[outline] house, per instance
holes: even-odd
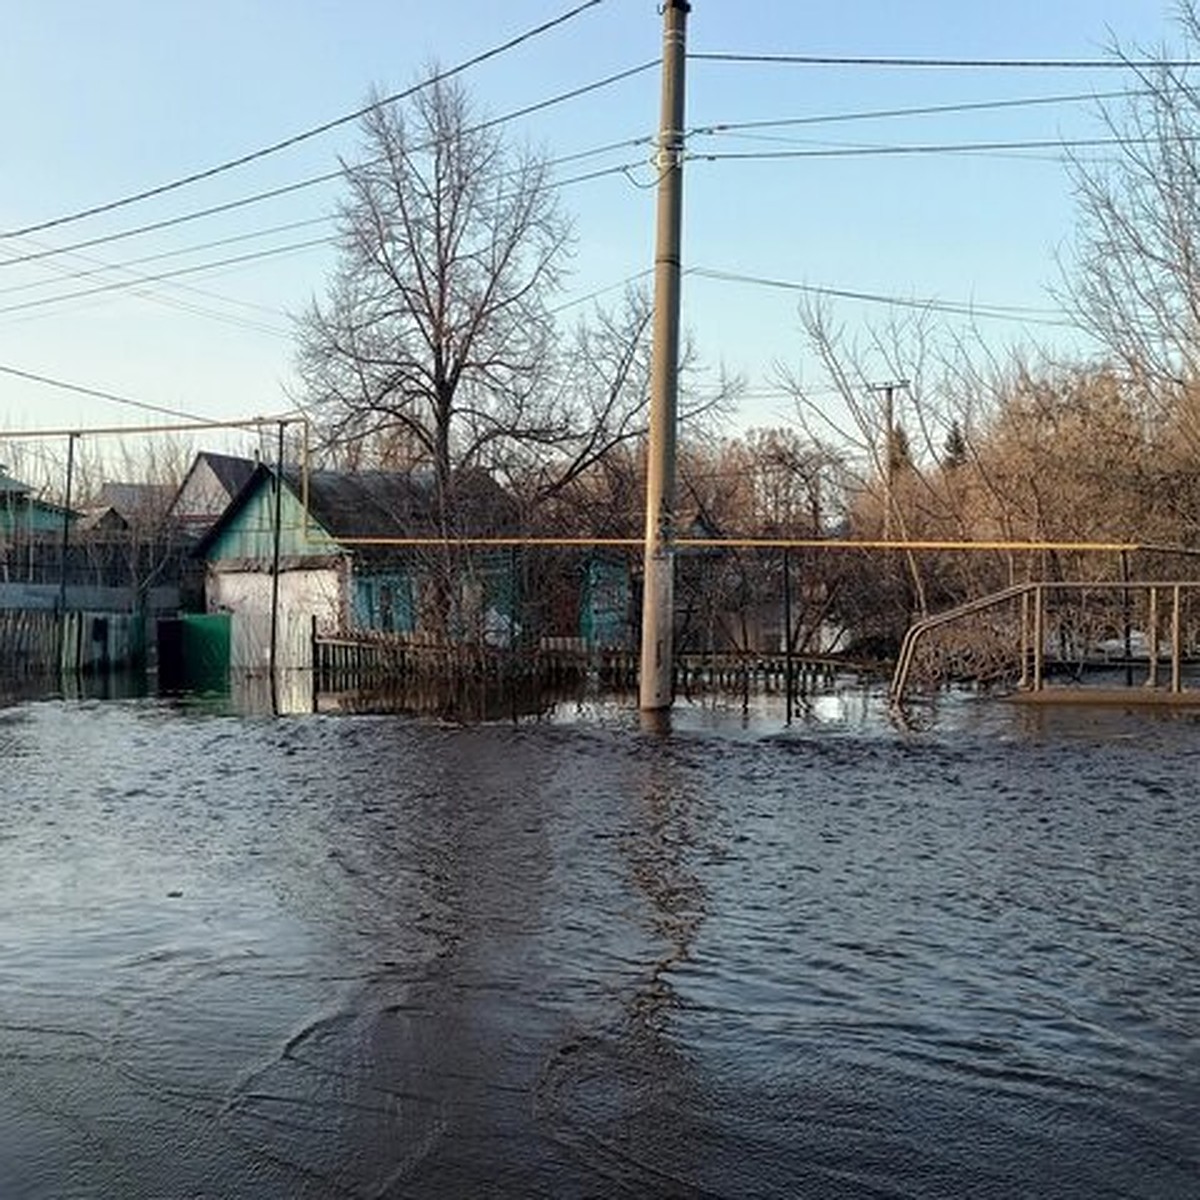
[[[125,518],[108,503],[89,516],[36,498],[29,486],[0,469],[0,611],[27,614],[6,621],[6,628],[21,642],[23,629],[46,628],[44,615],[70,616],[70,623],[57,633],[65,648],[61,662],[88,669],[135,663],[143,657],[146,626],[160,615],[178,608],[178,588],[173,585],[162,548],[146,542],[131,553]],[[7,646],[9,657],[25,655],[23,644]]]
[[[95,508],[102,510],[110,510],[123,521],[126,528],[146,528],[161,525],[177,494],[176,489],[165,484],[117,481],[106,481],[101,485]]]
[[[168,485],[112,481],[106,481],[101,486],[94,504],[85,507],[74,528],[81,534],[127,538],[135,532],[143,535],[159,529],[164,525],[166,512],[175,494],[175,489]]]
[[[78,514],[73,511],[69,512],[61,506],[44,501],[33,495],[31,487],[9,475],[5,467],[0,465],[0,535],[6,543],[43,539],[63,534],[64,516],[69,523],[74,521]]]
[[[201,450],[195,457],[166,511],[167,518],[186,535],[201,537],[226,510],[250,480],[260,464],[255,460]],[[111,500],[120,512],[120,506]]]
[[[117,537],[125,537],[131,529],[129,520],[112,504],[99,504],[85,509],[82,515],[75,525],[75,529],[82,534]]]
[[[433,476],[421,470],[350,472],[285,468],[278,494],[275,472],[260,464],[193,551],[205,564],[205,606],[208,612],[234,614],[244,629],[233,636],[233,664],[244,667],[265,665],[269,618],[277,599],[277,624],[286,652],[283,661],[300,661],[314,622],[323,633],[360,630],[470,637],[479,634],[493,641],[511,638],[516,627],[514,578],[504,549],[449,553],[444,545],[381,544],[381,539],[438,539]],[[513,529],[516,505],[485,472],[468,472],[454,480],[461,526],[475,536],[497,536]]]

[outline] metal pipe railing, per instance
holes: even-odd
[[[1171,589],[1170,692],[1182,692],[1183,630],[1183,593],[1200,589],[1200,580],[1176,581],[1092,581],[1070,580],[1065,581],[1034,581],[1014,585],[920,620],[911,625],[905,634],[894,670],[889,695],[892,705],[901,705],[906,694],[918,646],[925,636],[937,629],[1018,599],[1021,603],[1019,644],[1020,662],[1019,687],[1037,692],[1042,690],[1045,665],[1045,636],[1048,592],[1097,591],[1116,591],[1124,596],[1141,590],[1147,592],[1148,676],[1146,686],[1154,689],[1158,684],[1159,638],[1159,591]],[[1029,670],[1029,660],[1032,652],[1032,676]]]

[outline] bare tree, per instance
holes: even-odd
[[[324,302],[314,301],[299,321],[299,365],[309,400],[330,440],[345,441],[381,433],[404,440],[433,469],[445,518],[455,469],[486,463],[498,447],[515,443],[554,445],[570,432],[565,410],[542,385],[551,360],[552,324],[546,301],[558,285],[569,247],[570,225],[558,207],[544,158],[510,148],[496,127],[478,122],[461,87],[435,76],[412,96],[409,109],[379,104],[364,116],[365,158],[343,167],[347,195],[339,209],[339,259]]]
[[[1104,105],[1100,114],[1117,143],[1116,158],[1099,162],[1077,157],[1071,166],[1081,218],[1073,258],[1065,267],[1064,295],[1080,323],[1133,378],[1168,402],[1182,384],[1193,388],[1200,377],[1200,92],[1187,67],[1176,65],[1200,53],[1200,17],[1192,0],[1183,0],[1178,9],[1183,55],[1162,54],[1147,67],[1144,55],[1136,62],[1117,47],[1113,55],[1129,63],[1139,83],[1118,106]]]

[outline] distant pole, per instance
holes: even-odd
[[[893,496],[896,449],[895,424],[895,408],[894,395],[897,388],[908,388],[908,380],[898,380],[869,386],[872,392],[882,393],[884,398],[884,419],[885,427],[883,472],[884,496],[883,540],[892,541],[893,509],[894,505]]]
[[[647,712],[671,708],[673,701],[674,532],[676,495],[676,459],[682,204],[682,183],[686,23],[692,5],[685,0],[666,0],[662,7],[664,21],[660,128],[657,159],[658,181],[650,425],[648,446],[642,638],[640,668],[640,707]]]
[[[785,705],[786,713],[786,723],[790,726],[793,716],[793,679],[794,675],[793,652],[793,638],[790,553],[786,544],[782,551],[784,618],[785,681],[786,697]]]

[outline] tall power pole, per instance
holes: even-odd
[[[658,179],[650,424],[648,449],[642,641],[640,664],[640,707],[647,711],[668,709],[673,701],[674,538],[675,534],[677,411],[681,261],[682,177],[684,125],[686,24],[691,5],[685,0],[666,0],[664,5],[661,112],[657,159]]]
[[[884,541],[891,541],[893,533],[894,482],[897,448],[894,395],[897,389],[908,389],[908,380],[898,380],[870,385],[869,390],[884,395],[884,423],[883,472],[884,494],[883,533]]]

